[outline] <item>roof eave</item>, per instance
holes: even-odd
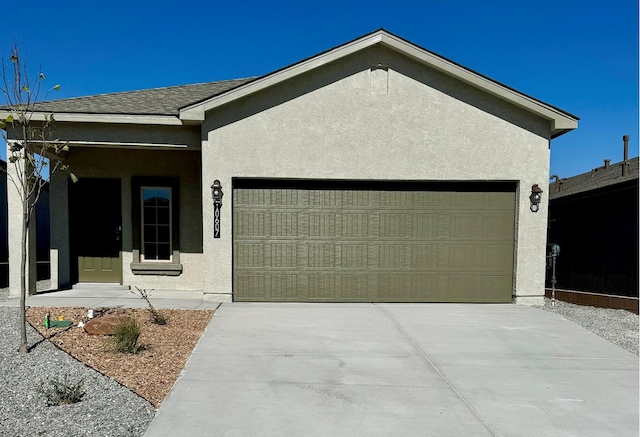
[[[578,120],[566,117],[560,117],[551,120],[550,127],[550,138],[553,139],[565,134],[577,128],[578,126]]]
[[[59,112],[54,112],[54,119],[59,122],[99,123],[120,124],[157,125],[174,126],[181,126],[186,124],[174,115],[150,115],[128,114],[71,113]],[[45,117],[51,115],[51,112],[33,112],[30,118],[34,121],[44,121]],[[5,110],[0,110],[0,119],[6,119],[11,113]]]

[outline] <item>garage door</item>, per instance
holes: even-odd
[[[401,183],[235,180],[233,189],[234,299],[238,301],[367,302],[511,302],[513,277],[515,183]]]

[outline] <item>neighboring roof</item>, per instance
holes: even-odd
[[[639,157],[627,160],[627,174],[622,177],[622,168],[623,162],[596,168],[586,173],[555,181],[549,185],[549,200],[557,199],[606,187],[609,187],[627,182],[639,178]]]
[[[578,118],[567,112],[522,93],[390,33],[383,28],[371,33],[261,77],[207,83],[82,97],[38,103],[38,112],[56,114],[56,121],[127,123],[162,124],[178,125],[186,123],[198,123],[204,121],[206,111],[270,87],[294,77],[373,46],[381,45],[450,76],[549,121],[552,138],[563,134],[577,127]]]
[[[204,98],[209,98],[250,81],[255,78],[241,79],[175,86],[134,91],[122,92],[40,102],[36,106],[38,112],[66,113],[103,114],[161,115],[178,115],[181,108],[202,100]]]

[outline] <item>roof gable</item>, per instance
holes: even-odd
[[[550,137],[554,138],[577,127],[578,118],[567,112],[522,93],[416,45],[383,29],[371,33],[314,56],[260,77],[115,93],[41,102],[37,104],[36,115],[44,118],[44,114],[55,113],[58,122],[84,122],[173,125],[198,124],[205,120],[205,112],[273,86],[342,58],[377,45],[383,46],[426,66],[434,69],[537,116],[549,122]],[[8,115],[7,108],[0,107],[0,118]]]
[[[324,65],[376,45],[382,45],[429,67],[437,70],[549,121],[552,138],[576,128],[578,118],[567,112],[522,93],[427,50],[384,30],[380,29],[374,32],[261,77],[196,103],[188,105],[180,109],[179,118],[184,121],[203,121],[207,111],[260,91],[312,70],[319,68]]]

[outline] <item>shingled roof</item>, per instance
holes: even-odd
[[[602,188],[619,184],[639,178],[639,158],[637,157],[625,161],[628,166],[626,174],[622,176],[622,166],[625,162],[621,162],[604,167],[595,168],[589,172],[554,182],[549,185],[549,196],[550,200],[561,198]]]
[[[180,108],[199,102],[251,81],[256,78],[239,79],[196,84],[192,84],[134,91],[122,92],[47,101],[38,103],[36,110],[40,112],[67,113],[149,115],[169,115],[178,116]]]

